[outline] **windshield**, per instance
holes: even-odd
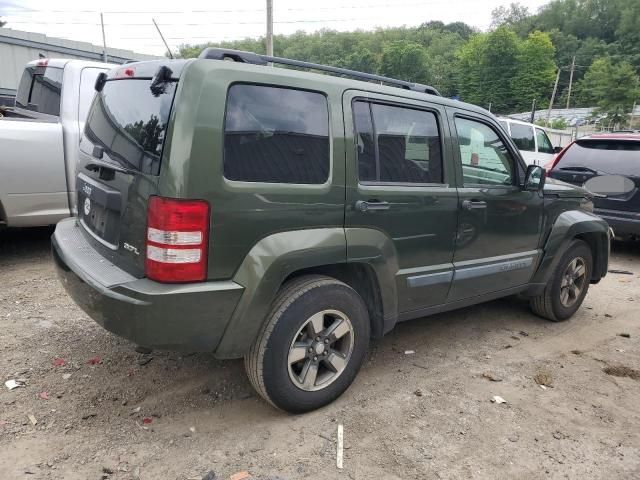
[[[167,83],[163,92],[156,96],[150,90],[151,79],[125,79],[107,81],[102,91],[96,95],[85,128],[85,136],[93,143],[103,147],[106,155],[126,168],[154,175],[159,175],[161,154],[176,86],[175,82]]]
[[[28,66],[24,71],[20,82],[15,101],[15,106],[36,112],[50,115],[59,116],[60,110],[61,89],[62,85],[63,69],[59,68],[39,66]]]
[[[589,169],[593,171],[628,176],[640,176],[640,141],[618,140],[604,140],[579,140],[570,147],[561,158],[556,168],[563,169]]]

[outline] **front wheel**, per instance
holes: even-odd
[[[369,319],[366,307],[360,296],[349,286],[333,278],[316,275],[311,275],[292,280],[281,289],[264,326],[245,358],[245,365],[250,381],[258,393],[277,408],[293,413],[300,413],[316,409],[329,403],[342,394],[353,381],[364,359],[369,341]]]
[[[553,321],[561,321],[570,318],[580,307],[587,293],[590,282],[593,265],[592,251],[583,240],[574,240],[562,257],[542,295],[531,299],[531,309],[538,315]]]

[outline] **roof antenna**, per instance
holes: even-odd
[[[158,25],[155,20],[155,19],[152,18],[153,23],[155,26],[166,48],[170,58],[174,60],[174,57]]]

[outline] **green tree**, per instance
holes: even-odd
[[[501,6],[492,10],[491,15],[492,20],[491,27],[496,28],[503,26],[512,27],[521,23],[527,19],[530,15],[528,8],[518,3],[512,3],[508,6]]]
[[[520,41],[515,33],[505,27],[500,27],[492,32],[474,36],[460,49],[458,69],[459,73],[459,87],[462,100],[487,107],[491,103],[493,112],[506,112],[512,110],[518,102],[512,91],[513,83],[512,79],[516,76],[518,68],[518,59],[520,52]]]
[[[626,62],[615,62],[609,57],[603,57],[595,60],[589,68],[579,86],[579,94],[584,102],[597,105],[596,115],[606,114],[609,120],[615,124],[625,123],[627,116],[630,112],[633,104],[640,94],[640,90],[638,76],[630,63]]]
[[[516,103],[515,108],[520,111],[529,109],[533,100],[537,100],[538,106],[542,107],[550,95],[556,74],[556,66],[554,61],[555,49],[548,34],[537,31],[530,34],[526,40],[520,43],[517,56],[517,70],[512,80],[511,91]]]
[[[554,0],[543,7],[532,21],[532,26],[538,29],[548,31],[556,28],[565,33],[574,35],[578,38],[583,39],[591,37],[600,39],[608,43],[616,40],[615,33],[621,18],[623,6],[629,2],[637,2],[637,0]]]
[[[379,61],[375,54],[365,47],[359,47],[353,51],[353,52],[346,56],[343,67],[345,68],[368,73],[376,73],[379,69]]]
[[[485,51],[487,50],[487,34],[478,34],[471,37],[469,41],[461,47],[457,53],[458,57],[458,64],[457,64],[459,92],[462,100],[472,103],[487,106],[490,100],[488,93],[484,87],[487,80],[483,75]]]
[[[407,81],[421,83],[428,83],[428,56],[425,48],[415,42],[406,41],[395,41],[384,46],[380,63],[380,73],[387,76],[400,78]]]
[[[628,2],[621,14],[620,22],[616,31],[616,35],[622,49],[628,60],[636,69],[636,71],[640,71],[640,0],[633,0]]]
[[[429,82],[445,96],[451,96],[457,93],[457,79],[456,71],[458,59],[456,53],[465,43],[462,37],[457,33],[445,31],[433,38],[427,50],[429,58]]]

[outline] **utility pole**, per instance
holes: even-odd
[[[266,15],[267,13],[266,48],[266,52],[268,56],[273,56],[273,0],[267,0]]]
[[[629,127],[633,130],[634,114],[637,102],[635,101],[634,100],[633,106],[631,112]]]
[[[103,18],[103,14],[101,11],[100,16],[102,30],[103,48],[103,59],[104,63],[107,63],[107,52],[106,41],[104,23]]]
[[[169,47],[160,29],[155,20],[155,19],[152,18],[152,20],[164,44],[166,48],[170,58],[172,59],[174,58],[170,48]]]
[[[568,91],[566,107],[566,109],[569,109],[570,104],[570,100],[572,88],[572,84],[575,67],[575,56],[573,56],[572,61],[570,73],[570,77]]]
[[[492,104],[492,102],[489,102],[488,107],[488,111],[491,112]]]
[[[534,98],[532,102],[531,113],[530,119],[530,123],[534,123],[535,118],[536,104],[536,98]]]
[[[553,91],[548,110],[547,115],[546,124],[548,128],[549,125],[551,112],[555,98],[561,70],[561,68],[558,68],[557,76],[556,77]]]

